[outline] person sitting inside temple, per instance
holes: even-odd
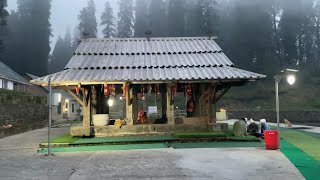
[[[146,117],[143,107],[142,107],[139,112],[138,115],[137,122],[136,120],[137,124],[140,120],[141,124],[144,124],[146,120]]]
[[[188,102],[187,103],[187,117],[193,117],[194,115],[195,101],[194,102],[193,98],[190,98]]]

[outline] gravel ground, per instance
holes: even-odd
[[[40,129],[13,136],[0,139],[0,179],[59,179],[69,179],[74,180],[89,179],[218,179],[235,179],[239,180],[246,179],[286,179],[295,180],[304,179],[300,173],[280,151],[268,151],[261,148],[220,148],[186,149],[164,149],[142,150],[110,151],[59,153],[52,157],[46,157],[42,154],[37,154],[36,151],[39,143],[46,139],[47,129]],[[68,128],[54,128],[52,134],[56,136],[64,134],[68,132]]]

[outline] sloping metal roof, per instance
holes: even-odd
[[[0,79],[4,79],[12,81],[18,83],[22,84],[29,85],[28,81],[18,74],[5,64],[0,61]]]
[[[170,68],[142,68],[128,69],[124,68],[112,69],[70,69],[66,70],[47,76],[37,79],[33,82],[39,84],[43,83],[48,82],[50,76],[53,83],[75,85],[81,82],[100,82],[107,81],[111,82],[146,81],[182,81],[205,80],[235,80],[244,79],[242,80],[258,79],[264,77],[264,75],[259,74],[239,69],[232,67],[224,66],[226,67],[192,67]]]
[[[221,53],[212,53],[178,54],[169,54],[131,55],[74,55],[66,66],[66,69],[75,68],[80,69],[89,68],[137,68],[141,67],[142,68],[146,67],[150,68],[155,67],[201,67],[224,66],[233,66],[233,64],[224,53],[220,52]]]
[[[33,80],[32,82],[38,84],[46,84],[50,76],[52,79],[52,84],[76,84],[80,82],[93,82],[114,81],[118,82],[139,81],[146,81],[201,80],[241,80],[258,79],[266,76],[259,74],[235,68],[234,65],[215,42],[214,40],[207,37],[175,37],[171,38],[151,38],[149,41],[145,38],[117,38],[87,39],[83,40],[77,49],[74,55],[66,66],[64,71]]]
[[[222,51],[220,47],[211,39],[207,37],[162,37],[160,38],[150,38],[149,42],[146,38],[103,38],[99,39],[95,38],[91,38],[83,40],[83,41],[76,50],[75,53],[80,55],[93,54],[103,54],[107,55],[119,53],[117,54],[129,54],[133,55],[147,53],[162,53],[170,54],[177,53],[191,53],[200,52],[204,53],[209,52],[218,52]]]

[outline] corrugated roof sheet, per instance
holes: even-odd
[[[33,83],[46,84],[49,77],[52,77],[52,83],[78,83],[82,81],[126,81],[153,81],[176,80],[211,80],[256,79],[265,77],[266,76],[235,68],[233,64],[213,39],[206,37],[170,37],[166,38],[151,38],[149,41],[145,38],[117,38],[87,39],[83,40],[77,49],[74,55],[66,66],[64,71],[34,80]]]
[[[23,84],[27,84],[28,86],[29,82],[17,73],[14,71],[9,67],[5,64],[0,61],[0,78],[6,79],[11,81],[16,82]]]
[[[128,69],[124,68],[112,69],[70,69],[37,79],[34,82],[39,84],[48,82],[49,77],[51,77],[52,82],[63,83],[76,84],[80,82],[86,81],[86,82],[90,81],[94,82],[109,81],[125,82],[130,81],[165,81],[178,80],[218,80],[255,79],[263,78],[265,76],[263,75],[239,69],[232,67],[224,66],[226,67],[192,67],[170,68],[140,68]]]
[[[150,38],[149,42],[146,38],[103,38],[99,39],[95,38],[91,38],[83,40],[83,41],[76,50],[75,53],[84,55],[87,54],[106,54],[106,55],[119,53],[128,54],[156,53],[154,54],[161,53],[188,53],[203,52],[201,53],[210,52],[218,52],[222,51],[220,47],[216,44],[214,40],[210,39],[207,37],[168,37],[166,38]]]
[[[125,67],[123,68],[146,67],[194,67],[192,66],[198,67],[221,66],[233,66],[233,64],[224,53],[220,52],[221,53],[215,53],[177,54],[166,54],[134,55],[74,55],[66,66],[66,69],[73,68],[118,68]]]

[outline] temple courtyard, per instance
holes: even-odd
[[[140,150],[101,151],[81,152],[67,152],[57,153],[52,157],[47,157],[42,153],[37,153],[39,142],[43,141],[47,135],[47,129],[44,128],[0,139],[1,146],[0,151],[0,179],[152,179],[254,179],[305,179],[286,156],[279,151],[268,151],[261,147],[229,148],[197,148],[175,149],[171,148]],[[59,136],[68,133],[68,128],[53,128],[52,133],[53,137]]]

